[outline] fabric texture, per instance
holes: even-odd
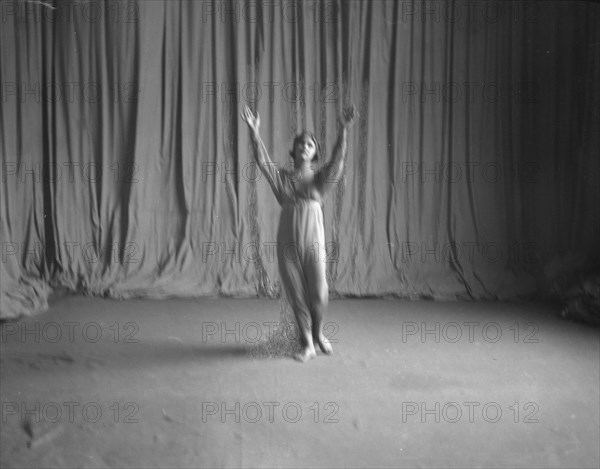
[[[43,311],[54,288],[116,298],[219,295],[276,297],[281,291],[275,247],[280,209],[267,182],[253,163],[249,134],[238,113],[246,102],[261,114],[261,136],[279,168],[288,166],[292,139],[302,128],[314,132],[325,155],[329,155],[336,133],[336,120],[343,107],[354,102],[361,117],[349,134],[347,162],[343,178],[323,204],[324,237],[329,247],[326,277],[332,296],[397,296],[415,298],[491,300],[546,297],[554,292],[553,281],[567,270],[582,272],[596,267],[600,258],[600,157],[600,6],[595,2],[381,1],[135,1],[79,2],[0,0],[1,166],[0,236],[2,245],[0,317],[7,318]]]

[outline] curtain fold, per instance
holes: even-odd
[[[275,164],[286,168],[294,135],[304,128],[313,131],[321,143],[321,165],[329,158],[338,132],[336,120],[344,106],[354,102],[361,116],[351,130],[344,176],[323,204],[327,243],[328,280],[332,296],[385,296],[445,299],[512,299],[551,296],[560,276],[598,267],[600,256],[600,154],[600,7],[592,2],[344,1],[108,1],[39,3],[1,0],[0,67],[2,98],[0,117],[1,178],[0,229],[2,248],[1,319],[44,311],[49,293],[56,288],[118,298],[216,295],[276,297],[280,292],[275,246],[279,207],[253,159],[249,135],[238,114],[246,103],[261,115],[261,134]]]

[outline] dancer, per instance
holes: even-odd
[[[327,355],[332,354],[332,347],[323,332],[323,316],[328,303],[328,286],[326,280],[326,260],[324,228],[321,201],[342,175],[347,146],[347,132],[358,115],[354,104],[344,110],[338,121],[339,133],[330,162],[319,169],[317,164],[320,157],[318,144],[313,134],[304,131],[295,137],[291,152],[294,164],[292,171],[281,168],[270,160],[267,150],[259,135],[260,117],[245,106],[241,116],[249,127],[256,161],[271,187],[282,209],[277,236],[278,265],[284,292],[293,310],[300,331],[301,351],[293,357],[303,363],[316,356],[315,344]]]

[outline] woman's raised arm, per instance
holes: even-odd
[[[251,109],[246,105],[241,113],[241,116],[243,120],[248,126],[250,130],[251,139],[254,149],[254,156],[258,165],[263,172],[271,166],[273,165],[265,146],[259,134],[260,118],[258,112],[254,115]]]
[[[274,193],[278,198],[281,188],[281,180],[278,169],[275,164],[271,161],[265,146],[259,134],[260,118],[258,112],[254,115],[251,109],[246,105],[241,113],[241,117],[248,126],[250,130],[251,139],[254,151],[254,157],[261,171],[267,179]]]
[[[329,191],[339,180],[343,172],[344,165],[347,151],[347,138],[348,130],[359,115],[354,104],[343,110],[342,114],[338,120],[339,130],[338,138],[334,147],[331,160],[320,170],[319,179],[320,190],[323,194]]]

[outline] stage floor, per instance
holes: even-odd
[[[264,358],[256,354],[258,341],[264,339],[280,319],[280,302],[254,299],[111,300],[68,296],[54,299],[47,314],[3,324],[0,363],[2,414],[0,464],[4,467],[139,467],[416,467],[597,468],[600,463],[600,368],[599,329],[561,319],[558,304],[524,303],[409,302],[394,299],[338,300],[330,302],[326,331],[334,345],[334,356],[321,355],[304,365],[286,357]]]

